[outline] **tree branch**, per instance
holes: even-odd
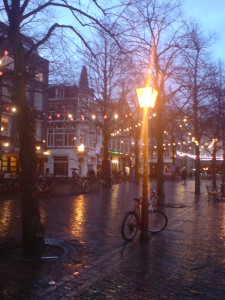
[[[81,39],[85,46],[86,47],[88,48],[92,55],[96,58],[95,55],[90,47],[83,37],[73,26],[67,25],[61,25],[57,23],[54,23],[49,29],[45,36],[31,47],[27,53],[26,55],[28,56],[32,54],[33,52],[34,51],[38,49],[38,47],[45,43],[51,36],[52,32],[57,28],[66,28],[70,29]]]

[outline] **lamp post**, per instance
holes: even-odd
[[[84,162],[83,163],[84,158],[84,154],[85,148],[84,144],[81,144],[77,146],[78,154],[79,170],[79,174],[80,172],[79,176],[82,177],[83,172],[82,171],[83,167],[82,169],[82,165]]]
[[[151,87],[148,87],[144,88],[137,88],[136,91],[140,107],[144,109],[143,120],[142,134],[143,148],[143,177],[142,194],[142,198],[141,219],[142,219],[141,232],[140,238],[141,240],[145,240],[149,238],[148,225],[148,183],[149,179],[148,164],[148,140],[149,136],[148,132],[149,120],[148,112],[149,114],[149,107],[154,108],[154,107],[158,92],[154,89]]]

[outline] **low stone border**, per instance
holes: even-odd
[[[60,178],[58,179],[53,179],[51,183],[52,187],[52,192],[53,196],[64,195],[78,194],[82,193],[82,191],[78,183],[77,185],[72,178]],[[97,179],[92,179],[89,183],[89,189],[88,193],[91,192],[95,192],[99,190],[100,186],[100,180],[96,178]]]

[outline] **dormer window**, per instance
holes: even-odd
[[[55,97],[58,98],[64,98],[64,88],[59,87],[59,88],[56,89],[55,93]]]
[[[42,82],[43,82],[44,78],[44,74],[42,72],[38,71],[36,71],[35,76],[35,80]]]

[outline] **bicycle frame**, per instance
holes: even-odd
[[[153,211],[154,207],[154,201],[157,201],[158,200],[158,196],[156,194],[155,190],[152,190],[152,193],[150,197],[149,206],[149,211]]]
[[[137,203],[134,208],[134,210],[136,213],[138,217],[139,221],[141,221],[141,202],[139,201],[137,201]]]
[[[123,238],[127,241],[131,241],[135,236],[136,235],[139,228],[143,222],[141,213],[142,197],[137,197],[132,199],[137,202],[136,203],[134,207],[134,208],[126,213],[122,223],[121,231]],[[154,201],[159,199],[158,198],[154,190],[152,190],[152,193],[149,199],[148,204],[148,214],[149,212],[148,218],[149,216],[148,223],[148,230],[152,233],[156,233],[160,232],[166,228],[167,224],[167,217],[164,212],[154,207]]]
[[[158,196],[157,196],[155,191],[153,189],[152,191],[152,195],[151,193],[150,200],[148,202],[148,211],[152,211],[153,213],[154,207],[154,200],[157,200],[158,198]],[[142,203],[141,201],[142,197],[138,197],[140,198],[133,198],[136,199],[137,203],[134,208],[134,210],[137,214],[139,219],[141,220],[141,207]]]

